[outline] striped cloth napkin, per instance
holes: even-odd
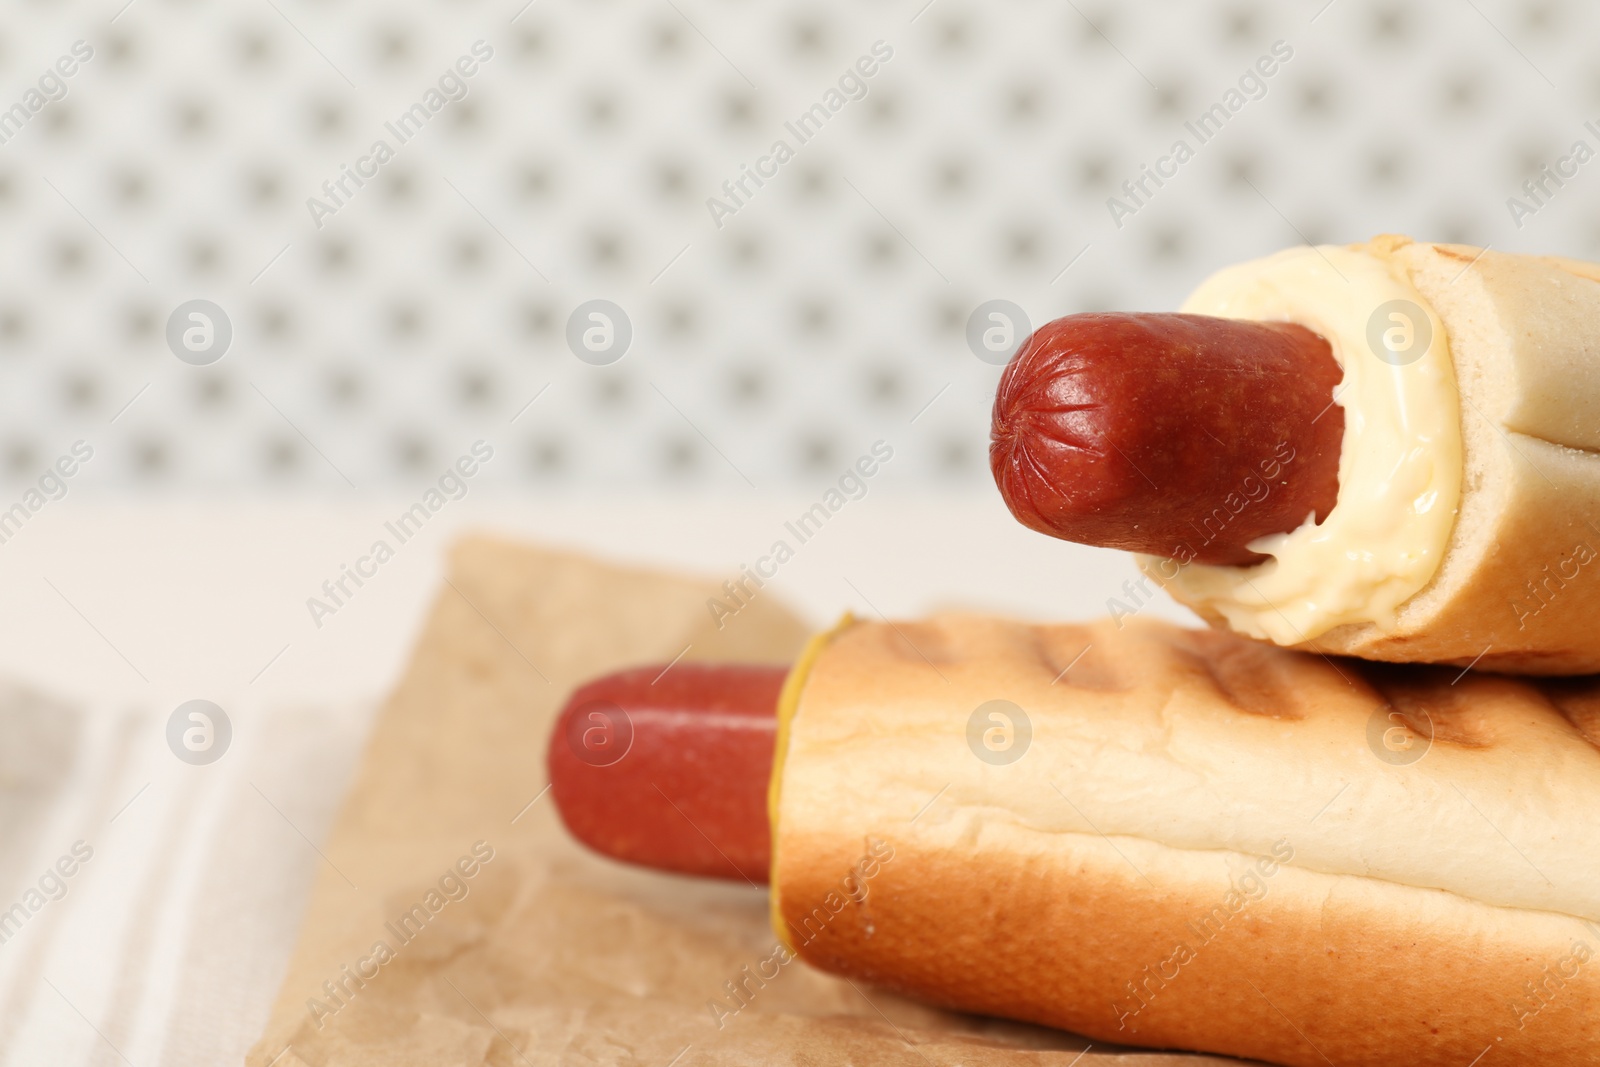
[[[206,765],[180,761],[167,742],[169,709],[79,708],[18,687],[0,684],[0,1064],[175,1066],[238,1063],[261,1032],[287,964],[320,857],[318,848],[343,797],[372,708],[229,708],[232,736],[223,755]]]

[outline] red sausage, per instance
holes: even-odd
[[[1342,372],[1326,339],[1297,324],[1242,321],[1183,314],[1104,313],[1072,315],[1047,324],[1030,337],[1002,375],[994,406],[990,455],[993,476],[1013,516],[1032,529],[1068,540],[1214,564],[1250,564],[1264,559],[1246,546],[1260,536],[1294,530],[1313,514],[1319,523],[1336,503],[1345,411],[1332,400]]]
[[[768,881],[770,834],[766,803],[776,739],[776,708],[788,667],[684,664],[635,668],[599,678],[575,690],[558,718],[547,752],[552,795],[569,832],[589,847],[620,860],[665,870],[735,879],[763,885]]]

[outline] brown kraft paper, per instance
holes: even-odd
[[[457,546],[405,674],[381,710],[346,803],[321,851],[325,857],[270,1023],[246,1060],[250,1067],[607,1064],[646,1067],[833,1063],[1180,1067],[1237,1060],[1109,1049],[1057,1031],[941,1011],[811,969],[798,960],[778,964],[762,888],[654,873],[599,858],[567,837],[545,789],[544,749],[553,719],[573,686],[612,669],[675,658],[789,662],[809,631],[769,593],[761,593],[718,630],[705,603],[719,591],[715,583],[605,565],[579,556],[474,538]]]

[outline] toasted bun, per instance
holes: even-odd
[[[1600,822],[1600,681],[1525,682],[1473,673],[1325,659],[1220,634],[1146,623],[1046,626],[950,615],[919,624],[859,625],[844,630],[812,661],[786,732],[775,811],[773,887],[777,930],[807,962],[951,1007],[1061,1026],[1101,1041],[1224,1053],[1295,1065],[1413,1064],[1464,1067],[1489,1049],[1495,1064],[1593,1063],[1600,1059]]]
[[[1298,647],[1388,661],[1478,665],[1479,669],[1528,674],[1600,673],[1600,527],[1600,293],[1600,266],[1575,261],[1509,254],[1456,245],[1422,244],[1391,235],[1362,246],[1403,274],[1426,299],[1445,327],[1459,391],[1464,468],[1459,513],[1438,570],[1428,584],[1402,606],[1392,627],[1368,623],[1337,627]],[[1192,604],[1213,625],[1225,625],[1219,615]]]

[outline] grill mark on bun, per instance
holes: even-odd
[[[1412,734],[1431,742],[1476,749],[1490,748],[1495,741],[1483,722],[1481,707],[1472,699],[1474,690],[1481,686],[1503,684],[1502,680],[1486,676],[1474,676],[1452,683],[1461,673],[1454,668],[1412,664],[1408,665],[1350,661],[1351,666],[1373,691],[1376,702],[1390,706]]]
[[[1600,675],[1554,680],[1541,684],[1540,688],[1552,705],[1573,727],[1582,738],[1595,747],[1600,749]]]
[[[1113,659],[1094,645],[1093,631],[1087,626],[1059,626],[1048,628],[1041,627],[1033,629],[1034,651],[1052,683],[1083,690],[1108,693],[1125,692],[1134,688],[1133,682],[1126,678]]]
[[[1290,658],[1282,650],[1215,631],[1176,631],[1169,643],[1187,669],[1207,681],[1218,694],[1238,711],[1251,715],[1282,720],[1299,720],[1306,716],[1297,687],[1289,675]],[[1303,672],[1303,663],[1294,665]]]
[[[884,633],[884,646],[897,658],[923,665],[948,665],[963,658],[953,649],[947,629],[936,620],[924,622],[894,622]]]

